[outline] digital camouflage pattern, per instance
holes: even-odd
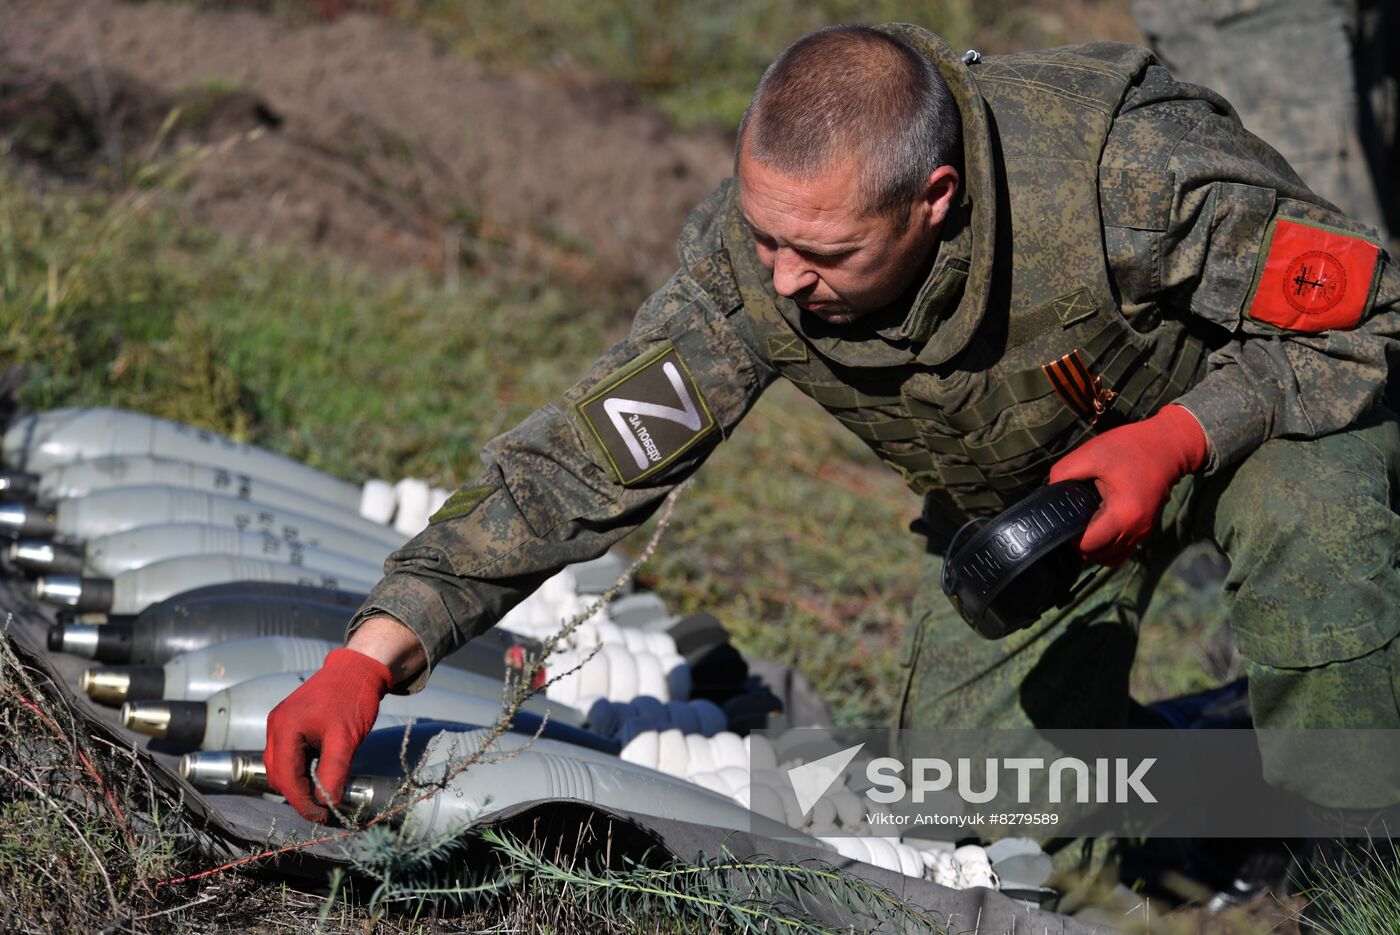
[[[594,557],[641,524],[737,425],[767,385],[782,376],[812,395],[928,498],[934,549],[967,515],[994,512],[1042,483],[1055,459],[1085,438],[1177,400],[1200,419],[1213,449],[1206,472],[1179,485],[1178,501],[1220,491],[1209,528],[1186,506],[1193,536],[1216,536],[1235,561],[1229,590],[1245,655],[1262,666],[1305,668],[1369,655],[1396,635],[1395,612],[1362,618],[1382,604],[1332,607],[1331,597],[1346,575],[1375,575],[1383,591],[1400,586],[1390,566],[1343,548],[1354,537],[1379,550],[1400,548],[1386,498],[1366,529],[1309,511],[1303,527],[1279,509],[1320,488],[1313,449],[1338,476],[1350,479],[1352,451],[1400,443],[1341,431],[1371,413],[1382,390],[1400,319],[1400,276],[1382,253],[1363,289],[1361,322],[1350,331],[1288,331],[1250,317],[1264,247],[1280,218],[1374,239],[1312,194],[1274,151],[1241,129],[1228,105],[1210,90],[1178,83],[1142,49],[1113,43],[986,58],[969,66],[929,32],[890,26],[938,64],[959,104],[964,130],[964,198],[948,224],[928,278],[907,302],[855,325],[831,327],[776,296],[739,215],[736,190],[727,182],[689,215],[680,239],[680,270],[641,307],[630,333],[565,394],[486,446],[486,473],[452,498],[424,532],[391,557],[384,577],[350,626],[380,612],[400,620],[420,637],[431,662],[484,630],[561,566]],[[1128,708],[1127,678],[1140,610],[1180,537],[1163,533],[1148,543],[1142,561],[1098,572],[1074,608],[1002,643],[981,642],[956,618],[932,578],[923,589],[927,604],[909,639],[910,684],[901,722],[965,727],[1033,717],[1037,697],[1062,726],[1119,724]],[[1073,407],[1058,393],[1044,368],[1073,351],[1099,379],[1103,415]],[[1326,709],[1308,701],[1300,718]],[[649,461],[627,467],[639,448]]]
[[[1400,18],[1392,0],[1132,0],[1132,9],[1157,54],[1177,78],[1219,90],[1237,109],[1245,127],[1275,147],[1315,191],[1333,202],[1350,217],[1385,234],[1389,224],[1393,251],[1400,217],[1400,147],[1396,138],[1400,125],[1400,66],[1393,53],[1400,40]]]

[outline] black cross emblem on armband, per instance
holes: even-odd
[[[1305,264],[1301,269],[1300,273],[1294,277],[1293,282],[1295,286],[1295,295],[1302,296],[1305,287],[1309,287],[1315,289],[1323,289],[1329,281],[1325,278],[1308,279],[1308,275],[1318,275],[1310,273],[1310,268]]]

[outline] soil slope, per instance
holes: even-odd
[[[80,136],[110,160],[144,153],[173,105],[181,105],[181,118],[165,143],[238,141],[195,166],[188,203],[196,218],[255,243],[270,240],[307,244],[388,270],[410,266],[438,267],[466,236],[526,237],[550,251],[587,258],[595,265],[582,272],[612,281],[659,282],[674,264],[674,238],[685,212],[728,172],[730,142],[723,133],[682,136],[656,111],[616,86],[593,82],[562,86],[528,75],[495,76],[442,52],[427,38],[368,15],[349,15],[330,23],[290,26],[253,12],[216,12],[154,2],[135,4],[105,0],[7,0],[0,21],[0,46],[9,83],[0,118],[36,101],[52,103],[51,85],[59,83],[90,124]]]

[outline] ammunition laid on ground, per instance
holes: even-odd
[[[8,501],[34,501],[39,499],[42,480],[42,475],[19,471],[0,471],[0,497],[4,497]]]
[[[97,611],[126,615],[139,614],[150,606],[191,588],[214,583],[241,581],[267,581],[369,590],[374,581],[342,579],[294,565],[226,555],[196,555],[160,561],[110,577],[47,576],[35,580],[34,593],[38,599],[80,611]]]
[[[271,710],[313,672],[271,674],[240,682],[201,701],[127,701],[121,706],[119,720],[129,729],[188,747],[210,750],[239,749],[260,749],[265,745],[266,719]],[[380,706],[380,717],[430,718],[477,726],[495,723],[501,712],[500,699],[485,699],[430,686],[412,695],[387,695]],[[566,739],[591,738],[594,746],[616,748],[616,744],[526,710],[517,714],[511,729],[530,733],[544,725],[544,736]]]
[[[177,655],[161,666],[135,666],[87,669],[80,678],[80,688],[96,701],[117,705],[127,701],[152,700],[201,701],[246,679],[279,673],[315,670],[330,651],[341,644],[336,641],[277,636],[227,641]],[[502,679],[442,665],[430,675],[431,686],[500,702],[504,686]],[[583,713],[538,695],[526,700],[521,709],[539,714],[548,713],[555,721],[576,726],[583,722]]]
[[[9,555],[16,565],[29,570],[59,575],[83,575],[93,577],[109,577],[162,561],[198,555],[230,555],[292,565],[315,573],[355,581],[377,580],[382,574],[382,556],[377,561],[355,556],[347,556],[322,547],[283,539],[266,532],[186,523],[143,526],[88,540],[85,545],[66,545],[35,540],[22,540],[10,546]]]
[[[116,456],[144,456],[177,459],[245,474],[279,484],[314,492],[315,496],[353,512],[359,510],[360,488],[285,456],[186,425],[139,413],[105,407],[55,409],[26,416],[11,423],[0,440],[0,457],[6,465],[23,472],[40,473],[62,465]]]
[[[407,806],[400,820],[416,834],[438,835],[520,802],[562,798],[663,817],[685,814],[689,820],[735,830],[794,836],[794,829],[753,813],[734,800],[683,780],[592,751],[580,750],[570,745],[509,735],[497,738],[471,766],[447,780],[463,758],[477,749],[489,731],[439,732],[425,762],[416,765],[415,788],[426,790],[441,782],[443,791]],[[217,790],[268,791],[261,752],[202,752],[185,754],[180,765],[182,776],[204,788]],[[392,775],[357,775],[347,784],[346,805],[380,811],[401,787],[400,763],[382,764]]]
[[[8,556],[15,565],[29,571],[61,575],[82,575],[85,569],[84,552],[82,547],[65,545],[45,540],[22,540],[9,545]]]
[[[755,813],[733,799],[678,778],[620,760],[605,761],[527,749],[501,759],[483,759],[447,781],[444,792],[414,803],[404,811],[403,824],[410,833],[435,836],[480,820],[484,816],[521,802],[554,799],[576,799],[603,807],[662,817],[685,816],[686,820],[715,827],[792,838],[799,833],[789,827]],[[428,787],[452,772],[451,763],[436,763],[419,770],[420,783]]]
[[[291,636],[343,643],[346,625],[364,596],[320,588],[305,588],[272,582],[239,583],[187,592],[147,608],[138,617],[101,624],[65,622],[50,627],[47,648],[110,664],[162,665],[176,655],[230,640],[269,636]],[[538,644],[497,627],[482,633],[438,663],[500,679],[508,668],[507,653],[519,660],[538,651]]]
[[[252,751],[201,751],[183,755],[178,766],[182,777],[201,790],[214,792],[241,792],[251,794],[270,793],[261,753]],[[380,811],[392,804],[401,787],[400,780],[378,776],[352,776],[346,784],[340,810],[350,818],[358,820]]]
[[[236,780],[237,769],[235,760],[243,754],[233,751],[199,751],[182,755],[179,762],[180,776],[201,790],[221,792],[228,791],[239,787]]]
[[[20,503],[2,503],[0,507],[0,533],[18,538],[40,538],[54,536],[58,527],[55,513],[48,509]]]
[[[387,554],[407,542],[408,536],[349,512],[320,516],[243,500],[235,496],[165,486],[147,485],[102,489],[83,497],[59,501],[53,508],[14,503],[0,504],[0,531],[17,538],[55,538],[68,542],[82,542],[145,526],[187,523],[264,533],[278,539],[322,548],[371,563],[380,564]]]
[[[0,471],[0,497],[48,505],[111,488],[156,485],[233,496],[243,500],[326,518],[349,514],[358,515],[357,505],[343,498],[339,501],[333,498],[339,488],[331,491],[331,499],[327,499],[321,487],[293,488],[276,481],[212,465],[154,456],[114,456],[54,466],[40,474]]]

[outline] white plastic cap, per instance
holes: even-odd
[[[688,773],[689,753],[684,735],[679,729],[671,728],[658,733],[658,754],[657,767],[660,772],[683,778]]]
[[[698,772],[713,772],[717,766],[707,739],[697,733],[686,734],[686,742],[689,755],[688,776]]]
[[[655,731],[644,731],[639,733],[623,747],[619,754],[620,758],[625,761],[653,769],[657,768],[659,756],[659,733]]]
[[[396,508],[397,499],[393,486],[381,479],[372,479],[364,483],[361,493],[360,515],[374,522],[387,525],[392,519]]]
[[[608,644],[601,649],[599,654],[607,656],[610,669],[610,679],[607,696],[611,700],[618,702],[628,702],[639,694],[639,680],[635,657],[624,647],[617,644]]]
[[[397,496],[397,509],[394,515],[394,529],[406,535],[415,535],[427,526],[430,513],[430,489],[426,482],[415,478],[405,478],[394,485]]]

